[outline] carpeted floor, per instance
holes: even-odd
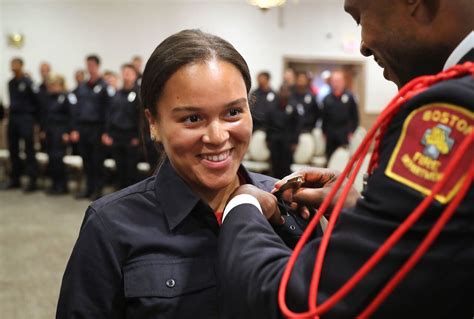
[[[56,306],[62,275],[79,230],[85,210],[89,203],[85,200],[77,201],[71,195],[56,197],[47,196],[42,192],[26,195],[16,189],[15,191],[0,191],[0,317],[7,319],[54,319]]]

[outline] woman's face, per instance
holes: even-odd
[[[238,168],[247,150],[252,131],[252,120],[248,104],[246,88],[242,75],[235,66],[230,63],[213,59],[214,60],[183,66],[169,78],[165,85],[163,93],[157,104],[157,120],[148,115],[152,132],[163,145],[167,155],[178,174],[194,187],[207,191],[217,191],[229,185],[235,181]]]

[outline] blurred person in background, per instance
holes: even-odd
[[[106,146],[111,147],[113,157],[116,163],[117,181],[117,185],[119,189],[124,188],[132,184],[136,181],[137,167],[139,152],[139,106],[138,87],[136,86],[137,72],[133,65],[129,64],[122,65],[122,73],[123,87],[110,97],[106,118],[105,131],[102,137],[102,141]]]
[[[108,89],[118,90],[119,86],[119,78],[117,73],[113,71],[109,70],[105,70],[107,71],[104,71],[103,77],[108,86]]]
[[[10,180],[5,186],[8,190],[21,187],[20,180],[22,164],[20,157],[20,141],[24,142],[26,157],[26,172],[29,177],[29,182],[24,192],[31,192],[37,190],[36,181],[38,173],[38,167],[35,154],[34,135],[34,127],[39,117],[40,109],[38,98],[38,92],[35,88],[31,79],[23,72],[23,59],[14,57],[11,61],[11,70],[14,76],[9,82],[8,86],[10,98],[9,119],[7,134],[11,165]]]
[[[41,83],[39,86],[38,99],[40,106],[40,112],[42,112],[45,108],[48,98],[48,91],[46,81],[47,83],[47,79],[51,72],[51,65],[47,62],[42,62],[39,67],[39,71],[41,79]],[[47,152],[46,148],[45,141],[44,139],[40,139],[41,149],[42,152]],[[41,113],[40,117],[40,121],[43,116]],[[49,174],[49,171],[47,171],[47,174]]]
[[[74,78],[76,82],[76,86],[72,92],[77,98],[81,85],[84,83],[85,79],[85,71],[81,69],[77,69],[74,74]],[[72,155],[80,155],[79,150],[78,142],[77,141],[70,138],[69,142],[71,147]],[[77,111],[78,106],[79,105],[75,104],[72,109],[72,117],[75,118],[75,115]]]
[[[40,123],[41,130],[40,135],[41,139],[45,142],[46,148],[49,158],[49,163],[48,170],[52,180],[52,187],[46,192],[51,195],[59,195],[67,193],[67,178],[65,166],[63,162],[63,158],[66,154],[66,150],[69,139],[70,126],[72,117],[72,107],[77,103],[77,99],[73,92],[68,94],[66,89],[65,80],[63,76],[55,74],[49,74],[46,80],[46,84],[48,92],[45,103],[43,106],[42,115]]]
[[[141,84],[142,77],[143,63],[141,56],[137,55],[133,57],[132,60],[131,64],[133,65],[136,70],[137,74],[137,85],[140,86]]]
[[[284,85],[290,88],[290,90],[293,90],[294,87],[296,82],[296,76],[295,72],[292,68],[288,68],[284,71],[282,85]]]
[[[298,72],[296,78],[295,86],[291,96],[290,97],[289,103],[295,108],[298,115],[302,117],[303,121],[302,128],[302,132],[311,132],[315,127],[316,123],[320,116],[320,111],[316,101],[316,99],[310,89],[308,76],[306,72]]]
[[[86,62],[89,78],[87,82],[80,84],[75,91],[78,101],[74,113],[72,129],[70,136],[71,141],[79,143],[79,152],[83,160],[84,169],[86,176],[86,189],[75,196],[79,199],[84,198],[98,199],[101,196],[103,183],[103,170],[104,152],[101,140],[105,122],[105,114],[109,96],[107,90],[107,84],[100,74],[100,58],[95,55],[91,55],[86,58]]]
[[[251,97],[250,104],[252,114],[253,124],[253,130],[265,130],[265,117],[270,105],[274,102],[276,95],[272,89],[270,85],[270,81],[271,77],[269,72],[264,71],[259,73],[257,77],[258,88],[251,93]]]
[[[296,109],[288,103],[291,93],[291,88],[287,85],[282,85],[278,94],[274,101],[269,104],[269,108],[266,114],[266,141],[271,154],[272,176],[279,179],[291,174],[291,165],[293,161],[293,155],[296,149],[301,128],[303,122],[301,116],[299,116]]]
[[[359,125],[359,116],[357,103],[352,93],[346,87],[345,73],[341,70],[335,70],[332,74],[329,80],[331,91],[323,100],[322,119],[322,127],[323,133],[326,139],[326,157],[328,161],[331,156],[336,149],[341,146],[348,145],[353,133]]]

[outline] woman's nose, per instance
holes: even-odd
[[[206,132],[203,136],[203,142],[207,144],[221,145],[229,139],[229,133],[225,125],[226,124],[221,123],[218,121],[213,121],[207,128]]]

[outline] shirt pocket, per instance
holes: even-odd
[[[179,259],[181,260],[161,261],[142,261],[131,264],[124,267],[124,293],[126,298],[138,298],[151,297],[172,298],[187,294],[190,294],[216,286],[216,279],[214,263],[208,259]]]

